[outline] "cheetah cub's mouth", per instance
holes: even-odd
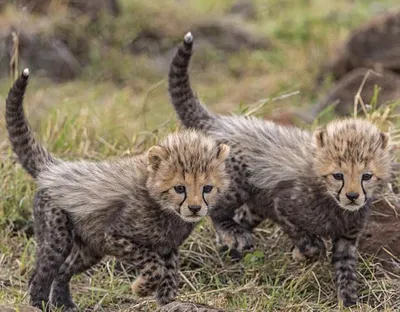
[[[314,133],[314,143],[315,147],[314,162],[316,173],[323,178],[327,193],[333,197],[338,203],[340,207],[349,211],[355,211],[363,207],[369,199],[371,199],[377,189],[390,177],[391,165],[391,155],[388,135],[382,132],[372,123],[364,119],[358,119],[351,118],[338,120],[328,123],[325,127],[317,129]]]

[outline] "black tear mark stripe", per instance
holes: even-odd
[[[203,200],[207,206],[208,208],[209,205],[205,198],[204,194],[205,194],[203,190],[202,195]]]
[[[363,182],[362,180],[361,184],[364,196],[365,200],[366,202],[367,200],[367,196],[364,186]]]
[[[187,195],[186,190],[184,194],[184,199],[182,201],[179,205],[180,209],[182,205],[185,201],[187,197]]]
[[[342,185],[338,192],[338,199],[343,188],[345,183],[344,178],[342,181]]]

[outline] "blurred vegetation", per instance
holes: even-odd
[[[256,36],[267,39],[271,44],[270,48],[258,50],[244,48],[234,52],[223,51],[211,45],[196,50],[192,64],[192,81],[201,98],[220,112],[234,111],[239,103],[254,104],[263,99],[299,90],[297,95],[280,100],[273,106],[267,105],[260,114],[289,107],[307,107],[320,96],[313,91],[315,76],[323,64],[334,55],[339,44],[344,40],[351,30],[370,17],[395,7],[394,1],[336,1],[327,5],[324,0],[306,1],[253,1],[255,16],[247,19],[228,13],[235,1],[229,0],[217,1],[185,1],[184,5],[179,0],[159,1],[121,0],[121,15],[116,17],[104,13],[95,21],[91,21],[84,15],[71,16],[61,4],[46,16],[23,14],[10,5],[2,14],[2,23],[18,24],[22,18],[22,31],[43,27],[46,34],[58,33],[69,46],[87,50],[80,61],[85,65],[79,79],[60,85],[54,85],[46,79],[40,79],[32,72],[32,84],[28,96],[28,111],[37,106],[30,119],[44,121],[55,108],[63,116],[77,114],[82,104],[92,108],[91,114],[98,115],[101,121],[112,126],[125,124],[123,130],[130,135],[143,127],[143,114],[150,115],[146,118],[149,129],[174,116],[167,94],[165,81],[169,62],[175,47],[185,33],[205,21],[216,21],[228,18],[240,27],[247,28]],[[132,52],[132,43],[142,34],[158,34],[162,40],[155,40],[159,46],[155,54]],[[148,90],[155,85],[159,85],[149,96],[144,108],[143,101]],[[0,87],[4,96],[9,86],[9,80],[4,80]],[[102,128],[106,133],[110,128],[103,124]],[[114,117],[108,115],[110,108]],[[127,116],[131,123],[124,122]]]

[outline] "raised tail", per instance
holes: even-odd
[[[6,111],[5,113],[7,129],[12,147],[13,150],[18,157],[19,161],[25,170],[31,175],[36,178],[44,166],[49,163],[55,161],[45,148],[36,141],[32,131],[24,113],[23,106],[23,99],[28,82],[29,74],[29,69],[24,69],[19,78],[14,83],[9,92],[6,102]]]
[[[184,37],[183,43],[179,46],[170,66],[168,83],[169,81],[169,92],[171,100],[180,119],[184,126],[189,128],[206,129],[210,127],[215,116],[211,113],[201,104],[191,87],[188,73],[188,69],[192,53],[193,37],[189,31]]]

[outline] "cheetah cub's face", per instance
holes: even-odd
[[[314,141],[316,148],[314,157],[315,169],[320,176],[324,179],[326,187],[328,193],[335,198],[341,207],[347,210],[354,211],[360,208],[371,198],[378,186],[390,176],[391,164],[388,135],[379,131],[377,127],[368,121],[360,119],[345,119],[329,123],[326,127],[317,129],[314,134]]]
[[[148,152],[148,163],[149,177],[147,182],[147,186],[151,195],[164,209],[168,209],[173,212],[187,222],[197,222],[208,213],[208,209],[216,202],[218,196],[227,186],[229,180],[226,175],[224,162],[229,153],[229,147],[224,144],[218,144],[212,139],[198,132],[191,130],[170,135],[158,146],[153,146]]]

